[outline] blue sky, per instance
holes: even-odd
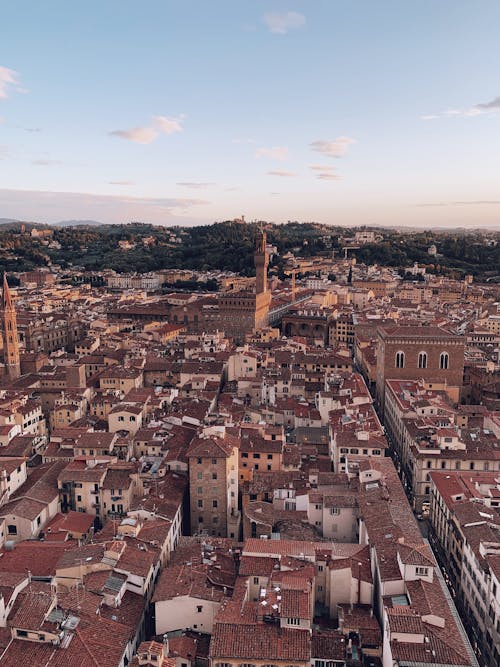
[[[107,222],[144,221],[167,224],[189,224],[245,216],[249,219],[316,221],[335,224],[378,224],[422,226],[500,226],[500,3],[496,0],[274,0],[203,0],[44,2],[19,0],[3,4],[0,15],[0,216],[53,222],[64,219],[95,219]]]

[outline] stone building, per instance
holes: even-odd
[[[189,461],[189,476],[191,527],[191,534],[199,533],[222,537],[229,537],[237,541],[239,537],[240,515],[238,509],[238,442],[236,438],[223,434],[194,438],[187,453]]]

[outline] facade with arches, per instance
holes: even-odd
[[[379,328],[378,333],[376,397],[383,411],[384,403],[385,381],[389,379],[405,380],[425,380],[431,386],[435,382],[435,388],[443,388],[455,402],[460,400],[460,391],[463,381],[465,338],[450,332],[443,328],[434,326],[395,326]]]

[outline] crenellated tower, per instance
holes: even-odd
[[[256,237],[256,246],[254,256],[254,260],[256,272],[256,294],[259,294],[267,292],[267,272],[269,260],[266,248],[266,234],[261,225]]]
[[[4,362],[8,377],[13,380],[20,376],[20,362],[16,310],[11,296],[6,274],[4,273],[2,300],[3,349],[4,353]]]

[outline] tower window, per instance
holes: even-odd
[[[404,352],[400,351],[398,351],[395,356],[395,367],[398,368],[404,368],[405,364],[405,356]]]
[[[423,369],[427,368],[427,353],[425,352],[420,352],[418,355],[418,368]]]
[[[440,354],[440,369],[445,370],[449,369],[449,356],[447,352],[444,352]]]

